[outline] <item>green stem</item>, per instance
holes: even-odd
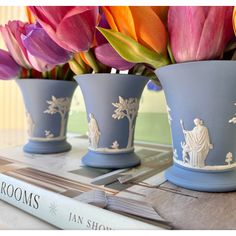
[[[72,77],[74,73],[72,71],[70,68],[71,67],[69,67],[66,72],[64,78],[64,80],[74,80],[73,79],[73,77]],[[72,79],[71,79],[71,78],[72,78]]]
[[[69,63],[70,66],[75,74],[83,74],[87,71],[85,70],[84,70],[82,66],[74,59],[74,58],[70,60]]]
[[[91,50],[87,50],[89,51],[84,52],[84,55],[87,60],[89,63],[89,64],[93,69],[95,73],[98,73],[100,70],[99,66],[96,60],[92,51]]]
[[[48,79],[52,79],[52,71],[47,71],[47,73]]]
[[[173,55],[170,45],[170,43],[168,43],[167,48],[168,53],[172,64],[175,64],[176,62]]]
[[[27,77],[30,78],[32,77],[32,69],[28,69],[27,72]]]
[[[61,76],[61,66],[56,66],[55,71],[55,75],[56,79],[60,80]]]
[[[45,71],[43,73],[42,71],[42,76],[44,79],[48,79],[48,73],[49,72]]]
[[[74,56],[74,60],[79,64],[83,71],[83,73],[88,73],[88,67],[89,67],[82,59],[79,54],[78,54]]]

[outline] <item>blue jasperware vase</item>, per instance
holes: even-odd
[[[166,176],[169,181],[177,185],[194,190],[214,192],[220,192],[236,190],[236,85],[236,61],[202,61],[198,62],[183,63],[167,66],[156,70],[156,73],[162,84],[167,102],[167,109],[169,113],[169,120],[172,132],[172,138],[174,158],[174,165],[166,171]]]
[[[27,129],[29,138],[28,143],[24,145],[23,150],[28,153],[41,154],[45,154],[58,153],[68,151],[71,149],[71,145],[66,140],[67,123],[73,94],[77,86],[77,82],[56,80],[36,79],[17,79],[16,81],[20,89],[24,99],[27,122]]]
[[[136,118],[138,114],[139,102],[144,88],[148,80],[148,78],[141,76],[122,74],[89,74],[85,75],[80,75],[75,77],[82,91],[87,112],[88,124],[89,150],[81,161],[86,165],[91,167],[116,169],[132,167],[139,164],[140,160],[137,154],[135,154],[133,144]]]

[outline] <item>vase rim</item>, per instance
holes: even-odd
[[[16,79],[12,79],[16,81],[16,82],[21,81],[45,81],[49,82],[53,81],[61,83],[62,82],[71,82],[76,83],[76,81],[72,80],[73,81],[69,80],[58,80],[50,79],[36,78],[14,78]]]
[[[191,61],[178,63],[166,65],[156,69],[155,72],[155,73],[163,69],[169,68],[172,67],[178,67],[184,65],[201,64],[215,63],[228,64],[235,64],[236,62],[236,61],[232,60],[202,60],[200,61]]]
[[[118,77],[122,79],[122,78],[127,79],[126,77],[132,78],[137,80],[138,79],[143,79],[141,80],[145,79],[149,80],[150,79],[146,76],[142,75],[126,74],[122,74],[108,73],[90,73],[88,74],[82,74],[76,75],[73,77],[75,80],[79,79],[83,79],[87,77],[94,77],[94,76],[103,78],[108,76],[111,77]]]

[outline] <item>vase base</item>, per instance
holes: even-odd
[[[165,173],[167,180],[174,184],[187,189],[206,192],[227,192],[236,190],[236,169],[230,171],[218,172],[206,172],[194,171],[182,168],[175,165],[173,165],[173,166],[167,169]]]
[[[100,168],[115,169],[130,168],[136,166],[140,164],[140,159],[137,154],[133,152],[127,153],[115,154],[111,154],[97,153],[89,150],[82,159],[82,163],[87,166],[91,167]]]
[[[50,154],[66,152],[70,150],[71,150],[71,145],[65,140],[58,141],[42,142],[37,141],[29,140],[27,144],[25,144],[23,148],[24,152],[28,153],[37,154]]]

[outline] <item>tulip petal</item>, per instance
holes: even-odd
[[[236,35],[236,7],[234,7],[233,14],[233,27],[235,35]]]
[[[213,59],[219,59],[223,54],[224,49],[228,43],[234,36],[232,24],[232,19],[233,7],[227,6],[229,7],[210,7],[202,30],[202,33],[197,52],[196,53],[196,60]]]
[[[96,36],[96,41],[97,45],[101,45],[107,43],[107,41],[103,35],[96,29],[95,38]],[[100,19],[99,24],[98,26],[104,28],[109,29],[110,27],[107,21],[104,12],[101,17],[101,21]]]
[[[53,40],[60,46],[65,49],[69,51],[73,51],[73,49],[68,45],[57,38],[56,29],[56,27],[59,21],[55,21],[52,19],[52,22],[48,21],[48,19],[47,14],[51,17],[54,15],[52,14],[51,16],[50,12],[53,9],[46,7],[35,7],[31,6],[29,7],[34,16],[40,24],[45,30],[51,38]],[[63,16],[64,18],[65,13],[63,14],[61,13],[60,19],[62,19]],[[48,13],[46,14],[45,12],[46,12]],[[67,10],[66,8],[65,10]]]
[[[232,15],[233,7],[209,7],[203,6],[205,7],[192,6],[194,7],[170,7],[168,17],[168,30],[169,28],[171,46],[175,60],[178,62],[200,60],[219,59],[222,55],[225,47],[229,40],[233,38]]]
[[[109,43],[107,43],[100,46],[96,47],[94,51],[97,59],[103,64],[115,69],[122,70],[128,70],[134,66],[134,64],[126,61],[113,49]]]
[[[97,23],[98,15],[98,7],[96,6],[69,7],[61,6],[52,7],[46,6],[41,7],[30,7],[31,11],[34,15],[40,24],[46,31],[51,38],[59,45],[65,49],[71,52],[76,52],[81,51],[88,50],[93,42],[95,30],[95,27]]]
[[[8,24],[5,25],[5,27],[1,26],[0,29],[2,36],[7,47],[9,52],[16,62],[23,67],[27,68],[31,68],[31,66],[29,62],[28,63],[28,58],[27,53],[21,41],[21,32],[24,31],[24,26],[25,24],[19,21],[9,21]]]
[[[16,64],[16,63],[13,59],[8,52],[1,49],[0,50],[0,79],[3,80],[7,80],[12,79],[18,76],[18,75],[20,71],[20,66]]]
[[[35,25],[31,25],[27,28],[26,29],[27,35],[22,35],[22,38],[23,44],[29,53],[34,56],[43,60],[49,64],[56,65],[60,64],[64,64],[66,62],[70,59],[70,54],[65,50],[56,44],[48,35],[43,28],[39,27]]]
[[[39,58],[37,58],[28,52],[28,57],[31,64],[34,69],[40,72],[43,72],[52,70],[55,66],[55,64],[50,64],[43,60]]]
[[[145,6],[139,7],[141,6],[137,6],[133,7],[133,5],[130,9],[132,13],[132,16],[134,21],[136,33],[138,40],[139,43],[146,47],[154,50],[159,53],[166,55],[167,39],[167,35],[165,26],[160,19],[155,13],[151,7]]]
[[[167,6],[151,6],[152,10],[156,13],[164,24],[168,23],[167,22],[168,12],[169,7]]]
[[[197,51],[201,36],[202,32],[202,28],[204,24],[206,16],[204,10],[200,7],[184,7],[170,7],[168,15],[168,30],[169,28],[171,46],[175,60],[179,62],[191,60],[195,60],[195,56]]]
[[[33,14],[37,16],[37,19],[39,19],[47,24],[51,24],[50,25],[54,31],[55,31],[59,21],[60,22],[63,19],[68,12],[69,11],[73,9],[73,6],[40,6],[34,7],[36,6],[30,6],[29,8]]]
[[[107,6],[109,7],[104,7],[102,8],[106,16],[106,18],[111,28],[112,29],[120,32],[125,34],[129,36],[137,41],[137,36],[136,34],[134,20],[131,12],[130,7],[126,6]]]
[[[155,68],[168,64],[168,63],[167,59],[160,54],[147,48],[136,42],[136,41],[129,37],[119,32],[113,31],[115,30],[110,30],[97,27],[98,29],[105,37],[114,49],[118,52],[120,56],[129,62],[136,63],[146,63],[151,65]]]
[[[73,52],[85,51],[88,50],[93,42],[95,31],[95,27],[97,23],[97,15],[96,17],[93,10],[89,10],[79,14],[73,15],[71,17],[70,13],[69,16],[64,18],[58,26],[57,31],[57,35],[58,39],[73,48]]]

